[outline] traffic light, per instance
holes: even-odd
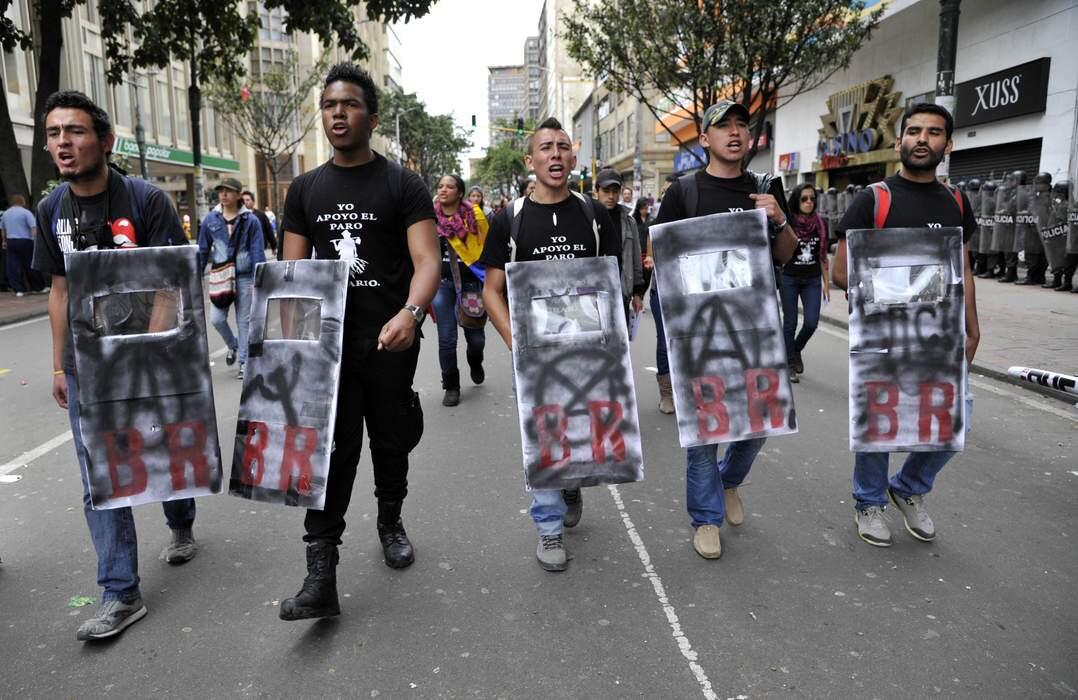
[[[474,129],[477,125],[477,118],[475,114],[474,114],[472,115],[471,116],[471,125]]]
[[[524,120],[522,117],[518,117],[516,121],[516,130],[518,135],[524,135],[525,131]]]

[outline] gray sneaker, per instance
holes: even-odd
[[[868,544],[879,547],[889,547],[892,543],[892,536],[886,521],[883,508],[879,506],[871,506],[864,509],[855,509],[855,519],[859,537]]]
[[[544,570],[553,572],[566,571],[568,564],[567,554],[564,547],[562,535],[540,535],[536,553],[537,560]]]
[[[905,526],[908,532],[916,539],[926,542],[934,541],[936,534],[933,521],[923,507],[923,496],[913,495],[905,497],[900,496],[889,487],[887,491],[889,498],[903,516]]]
[[[562,494],[563,498],[567,506],[567,511],[563,519],[563,523],[565,527],[570,528],[576,527],[580,522],[582,515],[582,496],[581,489],[563,489]]]
[[[95,617],[88,620],[81,625],[77,632],[77,640],[82,641],[89,641],[105,639],[116,635],[145,616],[148,612],[140,597],[128,603],[117,600],[112,600],[104,602]]]
[[[197,552],[197,544],[193,536],[191,527],[171,530],[172,541],[167,545],[162,554],[162,558],[170,564],[175,565],[182,564],[192,559]]]

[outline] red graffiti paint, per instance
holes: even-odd
[[[775,429],[781,428],[784,423],[784,410],[778,395],[780,384],[779,374],[777,370],[771,369],[747,369],[744,375],[747,394],[747,403],[750,422],[750,431],[759,433],[765,429],[765,413],[770,419],[770,428]]]
[[[539,469],[565,467],[571,459],[571,450],[567,436],[568,420],[563,407],[556,404],[549,404],[533,408],[533,414],[540,451]],[[555,461],[552,454],[555,443],[560,447],[561,458]]]
[[[624,411],[619,401],[589,401],[588,407],[591,429],[592,460],[598,465],[607,461],[606,444],[610,443],[615,461],[624,461],[626,457],[626,450],[625,441],[619,427],[624,417]]]
[[[719,438],[729,433],[729,415],[723,401],[725,394],[725,386],[721,377],[707,376],[692,379],[692,390],[697,416],[700,438],[705,439]],[[711,398],[704,398],[704,387],[710,388]]]
[[[134,496],[146,490],[148,482],[148,473],[142,457],[144,441],[140,433],[133,427],[104,433],[108,466],[112,487],[112,498],[121,498]],[[130,479],[125,483],[121,483],[120,466],[127,466],[130,472]],[[124,435],[126,449],[120,447],[119,435]]]
[[[928,443],[932,438],[932,427],[933,417],[938,423],[938,439],[942,442],[950,441],[954,438],[952,413],[955,405],[955,386],[948,382],[927,382],[919,384],[919,412],[918,425],[919,441]],[[933,400],[940,395],[940,401]]]
[[[269,428],[263,421],[248,421],[247,433],[244,440],[243,461],[241,476],[241,482],[248,485],[259,486],[264,476],[265,470],[265,457],[264,452],[269,443]]]
[[[313,468],[310,459],[317,447],[317,430],[308,427],[286,426],[284,444],[280,474],[280,491],[285,492],[290,490],[294,481],[298,493],[302,495],[310,495]],[[297,441],[302,438],[302,446],[298,446]],[[298,470],[298,476],[294,473]]]
[[[868,427],[866,437],[867,442],[879,442],[893,440],[897,437],[899,426],[899,420],[896,408],[900,397],[898,385],[892,382],[876,381],[866,381],[865,388],[867,399]],[[887,420],[888,427],[886,431],[881,430],[880,425],[881,420]]]
[[[188,487],[185,474],[188,464],[192,467],[195,487],[209,487],[211,478],[210,466],[205,453],[207,434],[205,423],[199,419],[165,425],[170,462],[169,467],[173,489],[179,491]],[[185,435],[190,435],[189,443],[185,444]]]

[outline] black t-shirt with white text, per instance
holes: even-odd
[[[749,195],[757,193],[757,185],[754,177],[747,172],[736,178],[723,178],[712,176],[703,169],[694,174],[698,189],[697,212],[686,212],[684,202],[681,179],[672,183],[665,194],[657,217],[653,225],[668,223],[694,217],[722,213],[727,213],[753,210],[756,205]],[[771,181],[769,190],[786,216],[789,216],[781,181],[776,178]]]
[[[605,207],[589,197],[586,203],[591,206],[599,231],[598,251],[596,247],[596,236],[576,195],[570,194],[569,198],[554,204],[539,204],[526,197],[522,208],[516,257],[516,261],[527,261],[595,257],[599,255],[611,255],[620,260],[622,247],[620,238]],[[511,215],[513,207],[509,206],[499,212],[492,221],[480,260],[485,266],[503,269],[510,260]]]
[[[400,311],[406,302],[414,269],[407,243],[407,229],[415,223],[435,217],[431,195],[422,180],[413,172],[404,170],[400,180],[399,201],[395,201],[388,179],[389,173],[387,160],[376,153],[371,161],[360,166],[342,167],[330,161],[294,179],[286,194],[283,229],[310,239],[317,259],[344,259],[350,263],[349,284],[344,328],[350,337],[363,340],[376,338],[384,324]]]
[[[961,227],[963,231],[963,241],[967,243],[977,228],[976,217],[966,196],[962,192],[963,206],[961,211],[951,191],[944,185],[936,181],[925,183],[912,182],[896,174],[885,179],[891,194],[890,208],[884,224],[884,228],[914,228]],[[871,188],[866,188],[856,195],[836,228],[837,237],[844,239],[848,229],[875,229],[874,213],[875,201]]]

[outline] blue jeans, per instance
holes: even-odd
[[[82,439],[78,413],[78,380],[73,374],[67,374],[69,417],[82,480],[84,513],[98,560],[97,582],[104,590],[101,601],[118,600],[129,602],[140,596],[139,588],[137,538],[131,507],[102,510],[92,510],[88,484],[88,454]],[[194,499],[182,499],[162,503],[169,529],[189,528],[193,525],[196,509]]]
[[[532,503],[530,509],[530,514],[540,536],[555,535],[561,534],[563,529],[563,520],[567,510],[567,506],[564,500],[561,490],[534,490],[532,494]]]
[[[656,366],[658,375],[668,375],[670,371],[665,335],[660,304],[658,296],[657,289],[652,288],[649,302],[656,328],[657,339],[656,344]]]
[[[432,303],[435,314],[438,334],[439,362],[443,374],[458,370],[457,354],[458,325],[455,313],[457,294],[452,280],[442,279]],[[473,329],[463,329],[466,342],[466,354],[471,358],[482,358],[485,346],[485,327]],[[465,289],[479,289],[478,285],[469,286],[465,283]]]
[[[792,360],[794,356],[800,353],[816,330],[819,322],[822,296],[822,280],[820,276],[802,277],[789,275],[783,272],[779,276],[779,289],[782,306],[784,339],[788,359]],[[797,327],[799,298],[804,308],[804,319],[801,330],[794,338]]]
[[[721,462],[717,462],[717,445],[706,445],[686,448],[687,467],[686,478],[687,507],[694,528],[707,524],[722,525],[725,515],[724,489],[737,487],[743,482],[750,470],[756,456],[766,442],[766,438],[755,438],[730,443]]]
[[[228,317],[228,309],[221,309],[210,303],[210,320],[230,350],[237,351],[240,364],[246,363],[248,346],[248,333],[252,298],[253,276],[236,275],[236,296],[234,304],[236,312],[238,331],[238,342],[229,324]]]

